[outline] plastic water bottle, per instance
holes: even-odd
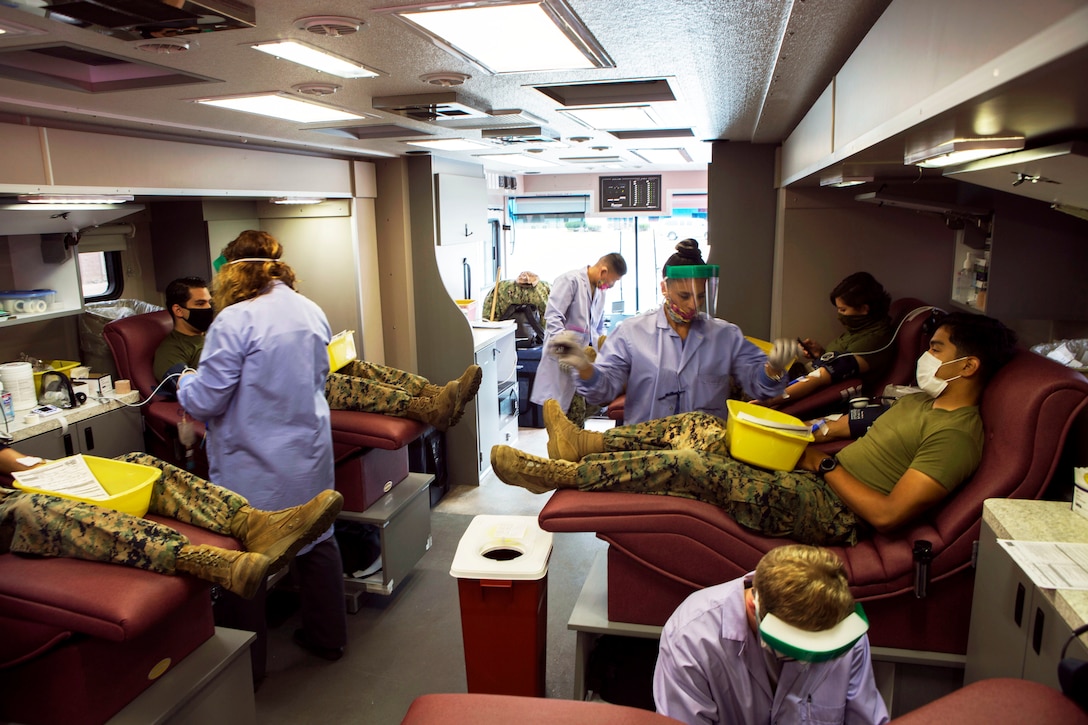
[[[4,390],[3,383],[0,381],[0,410],[7,422],[14,422],[15,418],[12,394]]]

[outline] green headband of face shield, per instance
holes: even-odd
[[[216,273],[224,266],[229,263],[234,264],[240,262],[275,262],[279,261],[278,259],[268,258],[241,258],[228,261],[225,256],[222,254],[213,261],[213,268]]]
[[[666,268],[665,273],[665,279],[715,279],[719,277],[719,265],[705,265],[673,265]]]
[[[868,630],[869,626],[867,618],[860,603],[855,603],[855,611],[849,615],[833,627],[820,631],[807,631],[786,623],[774,615],[768,613],[761,621],[759,627],[760,633],[765,642],[778,653],[800,661],[813,663],[831,660],[845,654]]]

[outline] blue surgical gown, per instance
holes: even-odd
[[[207,447],[211,480],[246,497],[257,509],[276,510],[304,503],[323,490],[334,488],[333,457],[329,408],[323,393],[329,365],[327,346],[332,336],[329,323],[319,306],[282,283],[274,281],[266,292],[221,310],[208,331],[197,374],[184,376],[179,382],[177,398],[188,413],[208,426]],[[331,527],[317,541],[324,541],[333,532]]]
[[[607,404],[626,391],[624,423],[634,424],[683,412],[701,411],[725,418],[731,375],[735,377],[751,398],[763,399],[782,394],[787,380],[771,381],[765,373],[766,355],[746,339],[738,326],[720,319],[702,317],[693,321],[685,341],[669,325],[663,308],[659,307],[623,321],[608,338],[601,350],[590,380],[576,380],[576,389],[595,405]]]
[[[545,346],[553,336],[564,330],[568,330],[580,335],[582,346],[594,345],[604,329],[605,290],[594,290],[589,280],[587,268],[583,267],[563,274],[556,278],[551,287],[545,314]],[[561,370],[556,359],[545,354],[540,361],[531,395],[531,402],[542,405],[550,398],[556,399],[564,410],[568,410],[575,391],[575,383],[569,372]]]
[[[744,577],[693,593],[678,607],[663,629],[652,689],[658,712],[690,725],[727,722],[731,725],[764,725],[772,723],[875,725],[888,722],[887,709],[875,685],[868,641],[865,635],[843,656],[823,663],[782,662],[776,689],[772,687],[765,653],[758,634],[749,625],[744,597]]]

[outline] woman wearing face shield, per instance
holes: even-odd
[[[620,323],[593,364],[587,359],[581,347],[568,334],[555,335],[545,350],[573,372],[576,390],[593,405],[604,405],[626,391],[624,411],[626,423],[638,423],[679,413],[701,411],[724,418],[733,377],[749,396],[760,400],[781,394],[785,387],[784,369],[797,353],[796,341],[777,341],[769,356],[746,340],[739,327],[714,316],[718,279],[718,267],[705,264],[695,239],[682,240],[664,266],[661,285],[663,305]]]

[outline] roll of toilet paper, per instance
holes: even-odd
[[[15,411],[27,410],[37,405],[32,367],[29,362],[10,362],[0,365],[0,379],[3,383],[4,389],[12,394],[13,407]]]

